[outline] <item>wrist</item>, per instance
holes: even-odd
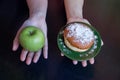
[[[32,20],[45,20],[46,16],[46,14],[40,13],[33,13],[35,14],[30,14],[29,19]]]
[[[34,15],[36,16],[30,16],[26,21],[26,25],[29,26],[29,25],[39,27],[41,24],[46,23],[45,18],[46,17],[40,16]]]
[[[83,20],[85,18],[81,17],[71,17],[67,18],[67,23],[74,22],[79,22]]]
[[[72,17],[67,19],[67,24],[73,22],[83,22],[89,24],[91,23],[87,20],[88,19],[77,17]]]

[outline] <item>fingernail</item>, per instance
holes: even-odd
[[[29,65],[30,65],[31,61],[30,60],[26,60],[26,64]]]
[[[48,56],[43,57],[46,59],[48,59]]]
[[[87,66],[87,62],[85,61],[83,61],[82,64],[83,67],[86,67]]]
[[[86,67],[87,65],[88,64],[83,64],[83,67]]]
[[[77,65],[78,61],[73,61],[73,64],[76,65]]]
[[[30,65],[30,62],[26,62],[27,65]]]
[[[39,60],[35,59],[33,61],[34,63],[38,63],[36,62]]]
[[[22,62],[25,61],[25,58],[20,58],[20,59]]]
[[[89,63],[94,64],[94,60],[93,60]]]
[[[15,51],[14,45],[12,48],[13,51]]]
[[[63,56],[65,55],[61,53],[61,56]]]

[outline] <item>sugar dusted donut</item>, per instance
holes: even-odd
[[[86,25],[77,23],[74,23],[69,25],[64,29],[64,33],[63,33],[65,45],[69,48],[74,51],[82,52],[88,50],[90,47],[91,49],[91,47],[94,43],[95,38],[94,40],[94,34],[92,30],[88,27]]]

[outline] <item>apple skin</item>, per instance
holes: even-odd
[[[38,28],[33,26],[27,26],[21,30],[19,37],[19,42],[22,47],[27,50],[33,52],[35,52],[39,50],[44,46],[45,40],[44,34],[41,29]]]

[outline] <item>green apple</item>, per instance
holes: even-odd
[[[25,49],[29,51],[35,52],[39,50],[44,46],[45,40],[44,34],[41,30],[41,29],[38,28],[33,26],[27,26],[21,30],[19,37],[19,42],[21,46]]]

